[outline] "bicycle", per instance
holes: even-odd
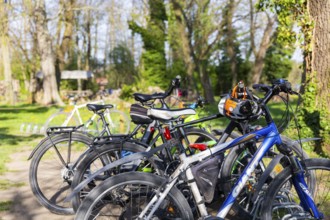
[[[95,113],[85,122],[85,124],[80,112],[80,109],[85,109],[88,104],[99,104],[103,105],[105,104],[103,100],[99,100],[83,104],[77,105],[76,100],[73,100],[73,109],[67,112],[62,108],[57,112],[51,115],[46,121],[43,128],[53,127],[66,126],[77,126],[83,124],[85,125],[81,129],[83,132],[94,134],[92,135],[97,135],[99,131],[100,123],[95,121],[97,114]],[[127,134],[130,129],[130,121],[127,115],[122,111],[115,109],[109,109],[105,114],[107,120],[109,124],[110,129],[113,134],[119,133],[122,134]],[[94,126],[92,129],[89,127]]]
[[[285,190],[274,183],[293,181],[302,204],[292,201],[299,209],[301,215],[321,220],[322,216],[311,196],[316,188],[312,184],[309,192],[304,176],[305,170],[323,168],[329,171],[330,165],[329,159],[315,159],[303,160],[305,169],[293,154],[292,151],[283,144],[272,118],[266,105],[272,96],[281,92],[296,94],[291,90],[291,86],[287,81],[279,80],[271,86],[259,85],[254,88],[260,88],[266,92],[265,96],[257,104],[248,100],[237,105],[238,110],[242,110],[248,118],[256,112],[245,112],[246,108],[251,104],[256,105],[263,110],[267,123],[265,127],[244,135],[226,143],[220,144],[196,154],[187,156],[186,151],[174,137],[171,144],[165,144],[149,152],[139,153],[121,159],[96,172],[94,176],[107,169],[132,161],[154,155],[157,151],[175,146],[180,153],[179,160],[180,162],[174,172],[166,177],[162,177],[148,173],[134,172],[119,174],[106,180],[92,190],[80,206],[76,215],[76,219],[95,219],[103,215],[121,218],[136,219],[160,219],[169,218],[192,219],[198,214],[203,219],[224,219],[228,213],[238,195],[248,181],[249,177],[272,146],[276,145],[279,151],[287,157],[288,167],[277,176],[269,188],[276,187]],[[198,185],[201,180],[200,175],[193,175],[193,169],[202,167],[206,169],[208,164],[218,165],[219,154],[232,147],[250,140],[264,138],[261,145],[251,159],[215,217],[210,217],[205,205],[205,200],[201,195],[202,186]],[[191,207],[183,193],[179,190],[180,184],[185,184],[189,190],[188,194],[194,198],[195,206],[198,211],[193,214]],[[265,198],[271,198],[272,202],[275,194],[269,189]],[[272,208],[261,210],[265,217]],[[161,116],[152,113],[151,117],[160,118]],[[216,176],[218,172],[212,172],[211,176]],[[268,207],[265,202],[263,207]]]

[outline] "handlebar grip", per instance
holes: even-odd
[[[279,79],[274,81],[273,80],[273,85],[275,85],[279,86],[281,92],[290,93],[292,91],[291,84],[291,83],[284,79]]]

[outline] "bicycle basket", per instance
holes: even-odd
[[[135,124],[150,124],[153,120],[147,115],[148,109],[138,104],[132,104],[130,110],[130,116],[132,120]]]

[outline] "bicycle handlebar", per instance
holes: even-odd
[[[171,83],[168,89],[163,93],[155,93],[151,95],[142,94],[138,93],[133,94],[135,98],[135,100],[139,101],[142,103],[149,102],[147,101],[158,99],[162,100],[169,96],[173,91],[175,88],[179,88],[180,86],[181,77],[180,76],[176,76],[171,82]]]
[[[281,92],[283,92],[289,94],[299,95],[300,94],[292,90],[291,83],[284,79],[278,79],[272,82],[272,86],[263,84],[254,84],[252,87],[253,89],[260,90],[266,93],[264,97],[256,101],[261,104],[266,104],[273,96],[277,95]]]

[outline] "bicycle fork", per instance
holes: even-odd
[[[300,205],[302,206],[305,211],[310,213],[311,215],[317,219],[323,219],[324,217],[323,213],[319,212],[315,203],[313,197],[308,188],[307,184],[305,180],[305,172],[301,164],[297,158],[292,155],[289,156],[291,163],[292,161],[293,167],[293,176],[292,181],[296,191],[300,199],[301,203]]]

